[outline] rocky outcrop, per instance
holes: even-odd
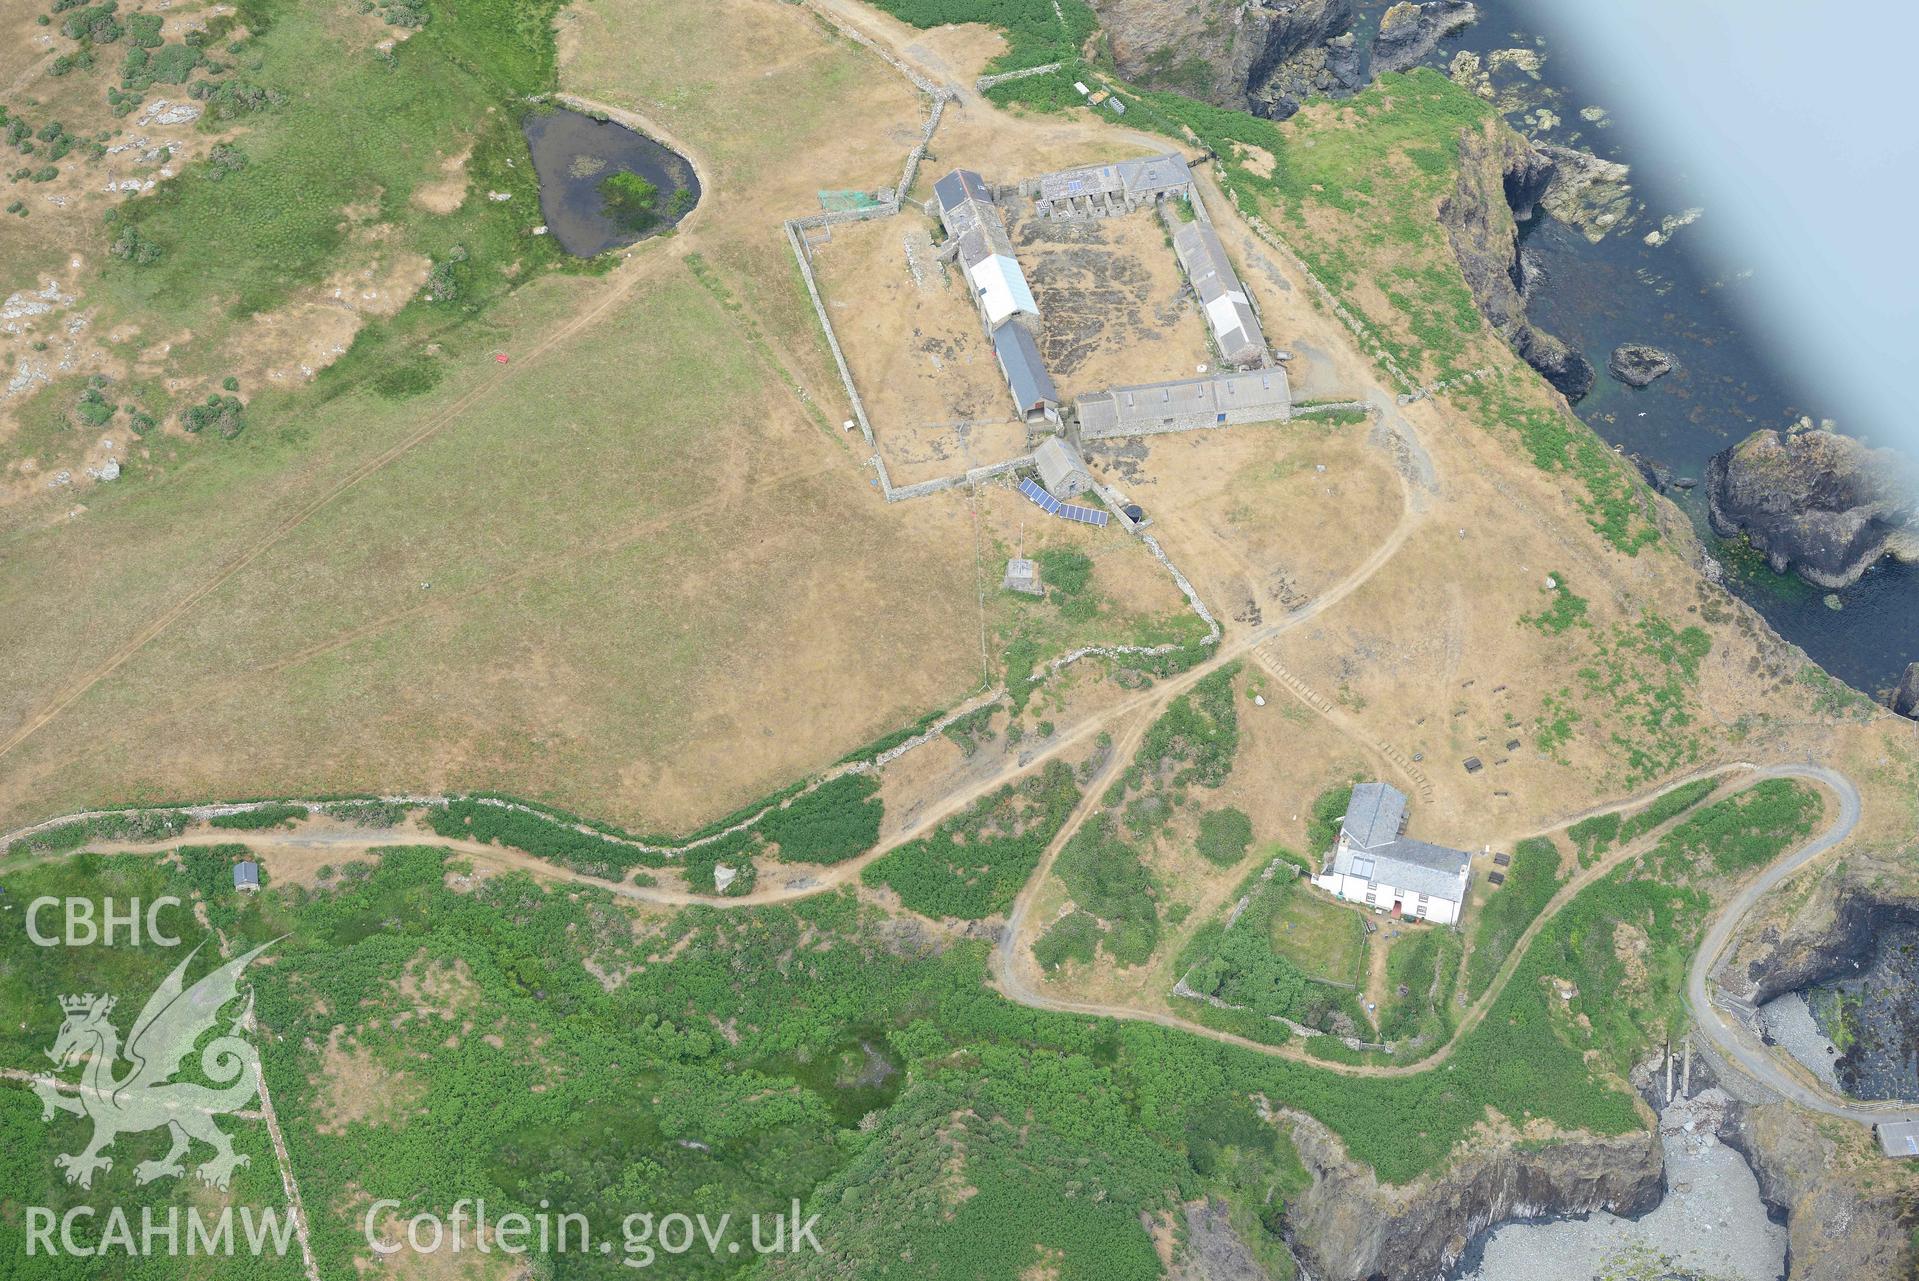
[[[1473,24],[1478,18],[1477,10],[1470,0],[1435,0],[1429,3],[1413,3],[1409,0],[1400,0],[1383,13],[1373,48],[1373,66],[1376,73],[1404,71],[1418,64],[1430,55],[1442,39]]]
[[[1208,0],[1176,5],[1160,0],[1093,0],[1118,71],[1134,81],[1277,119],[1289,118],[1310,96],[1345,97],[1366,87],[1362,53],[1354,35],[1354,0]],[[1384,16],[1372,63],[1375,71],[1403,70],[1426,57],[1441,38],[1476,20],[1477,12],[1468,0],[1430,0],[1396,5]]]
[[[1603,1209],[1626,1216],[1641,1213],[1655,1205],[1662,1194],[1663,1158],[1657,1135],[1649,1131],[1615,1138],[1573,1137],[1529,1150],[1503,1144],[1457,1158],[1447,1171],[1403,1187],[1381,1185],[1372,1170],[1353,1161],[1326,1127],[1303,1115],[1288,1114],[1295,1146],[1315,1182],[1288,1206],[1287,1222],[1294,1250],[1307,1273],[1321,1281],[1364,1281],[1368,1278],[1427,1278],[1440,1275],[1456,1262],[1474,1237],[1502,1222],[1545,1215],[1581,1214]]]
[[[1746,536],[1777,573],[1792,568],[1808,581],[1831,590],[1849,585],[1885,554],[1919,559],[1919,467],[1894,451],[1870,448],[1858,441],[1823,429],[1795,429],[1785,432],[1762,430],[1711,459],[1707,477],[1712,528],[1723,537]]]
[[[1629,167],[1577,149],[1550,144],[1537,144],[1539,151],[1554,165],[1554,179],[1540,202],[1556,219],[1579,230],[1591,243],[1597,244],[1612,232],[1630,225],[1633,217],[1632,189],[1628,181]]]
[[[1912,1235],[1913,1208],[1895,1193],[1868,1190],[1858,1182],[1858,1152],[1844,1149],[1874,1142],[1863,1126],[1827,1129],[1816,1118],[1784,1104],[1734,1106],[1719,1131],[1720,1140],[1739,1151],[1753,1170],[1768,1208],[1783,1212],[1788,1232],[1788,1254],[1792,1281],[1860,1281],[1864,1278],[1915,1276]]]
[[[1896,714],[1919,720],[1919,661],[1909,664],[1902,678],[1890,694],[1889,705]]]
[[[1617,380],[1635,388],[1644,388],[1673,369],[1674,361],[1670,354],[1648,344],[1628,343],[1615,348],[1607,362],[1607,372]]]
[[[1484,131],[1468,132],[1461,141],[1461,172],[1454,190],[1440,203],[1439,216],[1475,302],[1499,336],[1569,399],[1577,400],[1591,390],[1595,375],[1592,365],[1576,350],[1532,324],[1527,315],[1514,212],[1515,206],[1527,212],[1541,191],[1551,189],[1553,166],[1549,159],[1511,129],[1496,124]]]
[[[1353,0],[1272,0],[1251,4],[1209,0],[1190,5],[1169,5],[1160,0],[1093,0],[1118,70],[1129,79],[1173,90],[1221,105],[1280,116],[1291,115],[1307,92],[1350,93],[1360,87],[1356,54],[1349,60],[1329,48],[1329,43],[1348,36],[1354,22]]]

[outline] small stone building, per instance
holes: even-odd
[[[1022,184],[1022,191],[1033,198],[1036,215],[1043,218],[1080,216],[1103,217],[1123,215],[1152,205],[1163,198],[1188,194],[1194,179],[1185,159],[1174,152],[1163,155],[1071,169],[1048,174]]]
[[[1023,318],[1015,317],[992,331],[991,339],[995,355],[1021,418],[1028,422],[1058,422],[1060,401],[1057,389],[1043,362],[1037,343],[1028,324]]]
[[[260,888],[260,871],[257,862],[250,860],[244,860],[234,865],[233,874],[234,887],[237,891],[254,892]]]
[[[1045,440],[1035,452],[1034,457],[1042,486],[1053,498],[1064,502],[1095,487],[1095,481],[1077,451],[1064,438],[1056,436]]]

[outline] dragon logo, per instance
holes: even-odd
[[[239,1034],[252,1012],[252,993],[224,1032],[209,1041],[199,1055],[200,1069],[215,1086],[173,1080],[205,1033],[217,1027],[221,1011],[239,996],[239,976],[272,942],[237,957],[185,988],[183,975],[204,942],[177,965],[149,999],[135,1021],[124,1046],[110,1018],[116,999],[92,994],[60,998],[65,1017],[49,1056],[60,1073],[80,1065],[80,1082],[63,1082],[52,1074],[36,1077],[32,1086],[43,1104],[42,1120],[51,1120],[56,1109],[93,1119],[92,1139],[80,1153],[56,1156],[68,1182],[88,1188],[96,1171],[112,1169],[112,1160],[102,1154],[119,1135],[168,1127],[172,1146],[162,1159],[142,1162],[134,1168],[138,1184],[185,1173],[180,1160],[196,1138],[216,1152],[195,1171],[207,1185],[225,1191],[235,1169],[249,1163],[213,1119],[246,1106],[258,1093],[261,1069],[257,1049]],[[75,1093],[62,1093],[61,1085],[73,1086]]]

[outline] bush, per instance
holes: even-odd
[[[209,825],[216,828],[240,830],[258,830],[291,826],[297,821],[307,818],[310,812],[307,806],[291,804],[269,804],[229,814],[215,816],[209,819]]]
[[[767,841],[777,846],[781,861],[836,864],[864,853],[876,845],[883,813],[878,781],[868,774],[844,774],[790,801],[784,808],[771,809],[754,829]]]
[[[428,810],[429,826],[442,837],[475,840],[512,847],[603,879],[618,880],[636,866],[664,866],[664,857],[575,828],[542,815],[473,800],[455,800]]]
[[[178,811],[158,810],[129,810],[71,822],[10,842],[8,854],[35,854],[56,853],[79,849],[93,842],[125,841],[130,842],[155,842],[170,839],[184,830],[189,821],[188,815]]]
[[[1120,840],[1108,815],[1082,826],[1060,853],[1055,871],[1078,906],[1111,926],[1103,939],[1104,948],[1120,966],[1136,966],[1149,961],[1158,939],[1158,916],[1151,877],[1136,851]]]
[[[1094,959],[1099,937],[1098,924],[1094,917],[1084,911],[1075,910],[1057,921],[1033,944],[1033,955],[1044,970],[1054,972],[1069,960],[1087,964]]]
[[[162,249],[158,244],[142,234],[137,227],[128,223],[110,246],[109,251],[113,256],[138,265],[148,265],[157,261],[162,255]]]
[[[215,394],[209,396],[206,403],[189,407],[181,413],[181,426],[190,433],[198,433],[209,427],[214,427],[222,438],[230,439],[245,429],[244,405],[236,396]]]
[[[1197,838],[1197,851],[1216,866],[1231,867],[1243,859],[1252,842],[1252,829],[1249,817],[1236,808],[1229,807],[1202,815]]]
[[[629,231],[644,230],[658,221],[658,187],[635,173],[618,172],[602,180],[598,187],[603,202],[602,211],[616,224]]]

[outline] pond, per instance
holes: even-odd
[[[565,109],[529,113],[522,124],[538,180],[541,211],[548,231],[569,254],[589,258],[669,229],[691,212],[700,198],[700,185],[690,162],[662,144],[626,126]],[[644,183],[613,182],[617,175],[631,175]]]

